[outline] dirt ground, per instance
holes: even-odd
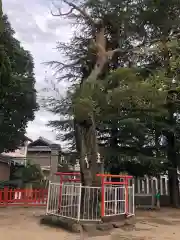
[[[40,215],[44,214],[44,210],[36,208],[0,208],[0,239],[5,240],[10,240],[14,239],[19,240],[57,240],[62,239],[70,240],[81,239],[80,236],[70,234],[60,229],[53,228],[45,226],[39,224]],[[159,212],[147,211],[136,211],[136,224],[134,228],[130,227],[123,229],[118,229],[113,232],[111,236],[104,236],[94,237],[90,240],[150,240],[180,240],[180,210],[170,209],[163,209]],[[87,239],[87,235],[83,238]]]

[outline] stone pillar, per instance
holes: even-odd
[[[51,157],[50,172],[50,176],[49,180],[53,182],[57,182],[58,181],[58,177],[54,174],[58,171],[58,165],[60,150],[60,146],[57,144],[52,144],[51,147]]]

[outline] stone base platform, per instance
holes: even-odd
[[[111,233],[111,231],[115,228],[129,228],[134,227],[135,223],[135,218],[134,216],[126,218],[125,216],[121,216],[105,217],[100,221],[91,221],[93,222],[86,221],[82,221],[78,222],[74,220],[50,215],[46,215],[41,218],[40,223],[43,224],[47,225],[61,228],[73,233],[80,233],[84,232],[89,236],[107,235]]]

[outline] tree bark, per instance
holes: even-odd
[[[82,184],[85,186],[98,186],[99,184],[96,175],[98,172],[98,164],[97,162],[99,150],[98,149],[98,145],[96,133],[96,124],[94,114],[94,112],[90,112],[88,118],[89,116],[88,120],[82,121],[76,119],[76,135],[78,147],[80,158],[80,168]],[[95,44],[97,48],[97,59],[93,69],[90,74],[84,82],[84,83],[91,82],[97,80],[109,58],[113,53],[106,51],[106,41],[104,33],[104,27],[102,26],[98,30]],[[83,90],[83,82],[81,85],[82,92]]]
[[[169,188],[170,202],[173,207],[178,207],[179,205],[179,186],[177,170],[178,168],[177,160],[176,145],[176,137],[174,133],[169,130],[166,135],[167,139],[167,154],[169,165],[168,175],[169,181]],[[170,108],[169,111],[169,124],[172,128],[174,125],[174,113],[173,109]]]
[[[179,206],[179,186],[178,182],[177,169],[173,169],[168,171],[169,187],[170,203],[172,207],[178,208]]]
[[[81,124],[78,124],[77,129],[78,127],[78,135],[80,135],[80,161],[80,168],[82,184],[85,186],[98,186],[99,184],[98,185],[96,174],[99,172],[97,160],[98,152],[98,145],[97,141],[95,124],[92,123],[92,125],[85,126]]]
[[[100,186],[100,180],[102,180],[95,175],[99,172],[97,160],[98,148],[97,140],[96,136],[96,132],[95,123],[94,125],[92,121],[91,124],[87,125],[78,123],[76,123],[76,136],[78,140],[78,144],[80,156],[80,170],[82,187],[81,190],[81,213],[85,219],[87,213],[88,217],[92,218],[95,213],[92,209],[95,210],[99,204],[99,197],[100,199],[99,192],[95,190],[97,189],[90,188],[93,186],[95,187]],[[91,186],[88,189],[87,186]],[[87,156],[87,160],[85,159]]]

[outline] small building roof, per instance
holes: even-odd
[[[28,144],[28,147],[41,146],[46,146],[50,148],[52,147],[50,146],[58,146],[61,151],[61,147],[60,144],[56,144],[56,143],[48,139],[41,136],[39,138],[32,142]]]

